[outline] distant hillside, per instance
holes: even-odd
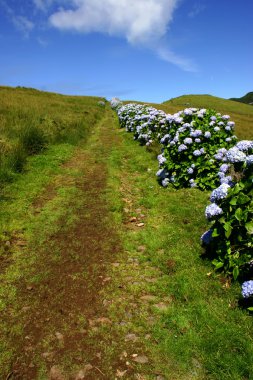
[[[253,92],[250,92],[248,93],[242,97],[240,98],[231,98],[229,99],[234,101],[243,103],[253,105]]]
[[[211,108],[223,114],[228,114],[231,116],[231,120],[235,121],[236,125],[236,132],[237,136],[241,139],[253,139],[253,107],[250,105],[209,95],[184,95],[179,97],[170,99],[171,100],[166,101],[160,105],[156,105],[156,107],[162,109],[166,112],[170,113],[178,111],[188,107],[207,108]]]

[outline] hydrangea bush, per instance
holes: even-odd
[[[166,115],[164,112],[148,106],[132,103],[130,103],[117,109],[117,111],[120,123],[120,126],[125,128],[128,132],[132,132],[134,135],[134,139],[138,140],[141,144],[146,145],[151,145],[154,141],[158,141],[163,136],[164,132],[165,125],[166,119]]]
[[[229,121],[229,115],[222,115],[212,110],[189,108],[172,115],[166,115],[165,133],[161,140],[164,147],[163,152],[158,158],[160,169],[157,174],[164,187],[171,183],[177,188],[184,187],[197,187],[201,189],[213,189],[218,185],[219,181],[217,174],[219,170],[220,162],[223,158],[223,154],[229,148],[234,145],[236,138],[233,134],[234,122]]]
[[[220,182],[220,186],[213,190],[210,197],[211,204],[206,207],[205,213],[206,217],[212,224],[210,230],[203,234],[201,239],[207,250],[215,257],[213,263],[217,269],[221,268],[227,273],[232,274],[235,279],[244,272],[246,267],[253,258],[253,141],[244,140],[239,142],[233,147],[222,153],[222,163],[218,175]]]
[[[113,98],[112,98],[110,102],[111,106],[113,109],[117,109],[118,107],[122,106],[122,103],[120,99],[115,97]]]

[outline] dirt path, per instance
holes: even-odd
[[[40,244],[36,242],[38,229],[34,228],[32,242],[21,241],[15,242],[20,246],[22,258],[35,255],[35,260],[31,261],[30,268],[15,284],[17,305],[7,308],[3,315],[5,327],[2,339],[7,339],[11,348],[9,371],[1,374],[0,380],[100,380],[129,379],[144,380],[150,379],[165,380],[160,368],[167,365],[165,359],[151,352],[156,343],[151,336],[151,331],[160,310],[165,310],[171,300],[160,300],[155,293],[155,283],[160,275],[160,271],[139,260],[145,247],[141,245],[136,247],[136,254],[129,253],[122,242],[122,235],[128,230],[130,238],[145,225],[145,209],[136,206],[132,195],[135,190],[129,186],[129,180],[119,171],[118,194],[114,194],[109,182],[114,179],[110,161],[112,152],[121,152],[122,138],[115,122],[116,118],[112,111],[108,110],[104,119],[97,125],[85,146],[77,149],[72,159],[64,164],[62,174],[54,177],[42,194],[33,202],[31,214],[38,218],[42,215],[46,207],[52,203],[51,210],[61,206],[54,200],[67,189],[75,189],[74,196],[64,207],[70,210],[65,216],[56,221],[55,232],[48,235],[47,239]],[[124,224],[113,221],[113,203],[108,199],[120,196]],[[128,157],[120,153],[119,167]],[[134,178],[139,173],[131,173]]]
[[[47,371],[50,379],[77,378],[83,378],[85,372],[89,371],[88,378],[93,379],[105,378],[99,368],[102,354],[99,350],[99,340],[95,345],[92,336],[92,331],[96,331],[98,325],[107,325],[111,323],[106,316],[106,311],[99,293],[106,285],[108,279],[106,275],[107,267],[120,249],[120,243],[117,234],[109,220],[108,206],[104,200],[107,178],[107,169],[106,160],[113,145],[118,143],[117,138],[112,131],[108,134],[108,123],[113,122],[112,114],[110,112],[103,121],[88,143],[86,150],[78,149],[74,157],[69,162],[65,164],[66,170],[76,169],[84,175],[72,179],[72,185],[78,186],[80,197],[83,197],[80,207],[76,211],[76,220],[70,228],[64,228],[65,221],[61,219],[62,228],[50,238],[41,251],[34,270],[41,279],[34,285],[29,285],[25,279],[17,284],[19,302],[23,306],[19,317],[24,324],[23,339],[13,343],[16,348],[13,360],[13,369],[6,378],[11,379],[29,380],[43,378]],[[40,208],[56,194],[51,183],[46,191],[34,205],[38,213]],[[60,180],[63,187],[69,181],[70,177],[67,175]]]

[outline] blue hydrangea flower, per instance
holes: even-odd
[[[212,121],[216,121],[218,119],[214,116],[211,116],[210,120]]]
[[[210,243],[212,239],[212,234],[213,230],[211,229],[210,229],[207,231],[203,234],[202,233],[201,239],[202,243],[206,245],[210,244]]]
[[[236,145],[237,148],[242,151],[246,152],[250,149],[253,149],[253,141],[245,140],[241,140],[243,141],[239,141]]]
[[[197,129],[198,130],[195,130],[191,131],[190,136],[195,138],[201,136],[202,135],[202,131]]]
[[[227,184],[231,187],[235,186],[234,185],[233,180],[232,182],[232,177],[230,176],[223,176],[225,177],[220,177],[220,183],[223,184]]]
[[[224,183],[222,183],[219,187],[213,190],[210,197],[210,201],[212,202],[219,201],[227,197],[228,193],[228,191],[230,187],[228,184]]]
[[[197,138],[195,140],[196,143],[201,143],[201,139]]]
[[[223,115],[222,118],[224,120],[229,120],[230,118],[230,116],[228,115]]]
[[[191,167],[187,169],[187,173],[189,174],[193,174],[194,171],[192,167]]]
[[[242,294],[243,298],[248,298],[253,295],[253,280],[251,280],[243,282],[242,287]]]
[[[178,151],[179,152],[180,152],[184,151],[188,149],[186,145],[185,144],[181,144],[180,146],[179,144]]]
[[[166,178],[162,180],[162,185],[163,187],[167,187],[170,182],[171,181],[167,178]]]
[[[205,138],[211,138],[211,133],[208,131],[206,131],[204,135]]]
[[[222,214],[223,212],[223,210],[215,203],[210,204],[212,205],[207,206],[205,211],[205,215],[208,220],[210,220]]]
[[[229,167],[229,165],[227,164],[223,164],[221,165],[219,170],[224,173],[226,173],[228,171]]]
[[[202,154],[200,150],[194,150],[193,155],[197,157],[200,156],[202,155],[200,154]]]
[[[190,137],[184,139],[184,144],[188,144],[188,145],[192,144],[193,141],[192,138],[188,138]]]
[[[246,161],[247,165],[252,165],[253,163],[253,155],[249,155],[248,157],[247,155]]]
[[[235,147],[229,149],[226,156],[228,161],[232,163],[236,163],[243,162],[246,160],[246,156],[245,153],[244,153],[235,146]]]
[[[216,132],[220,131],[220,129],[217,125],[215,128],[214,126],[214,131]]]
[[[157,156],[157,158],[159,162],[160,165],[164,164],[167,160],[166,159],[163,154],[161,154]]]

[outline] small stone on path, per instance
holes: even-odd
[[[144,355],[140,356],[134,357],[133,361],[135,361],[137,363],[141,364],[145,364],[149,362],[149,359]]]
[[[50,371],[50,374],[49,379],[52,380],[66,380],[65,376],[62,373],[59,367],[57,366],[53,366]]]
[[[156,296],[150,295],[145,295],[139,298],[142,299],[140,300],[151,302],[157,300]]]
[[[136,342],[139,338],[140,337],[136,336],[136,334],[131,333],[127,335],[126,334],[125,341],[127,342],[131,341],[132,342]]]

